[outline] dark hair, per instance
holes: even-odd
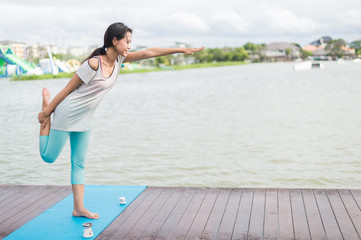
[[[118,40],[119,40],[125,37],[127,32],[128,32],[132,33],[132,29],[130,28],[124,24],[119,22],[118,22],[111,24],[107,29],[104,35],[104,41],[103,46],[94,50],[83,62],[84,62],[93,57],[97,55],[105,55],[106,51],[106,48],[113,47],[113,41],[114,37]]]

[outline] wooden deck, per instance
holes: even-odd
[[[361,239],[361,190],[333,189],[251,189],[217,188],[179,188],[149,187],[118,216],[96,239]],[[0,240],[71,193],[71,188],[62,186],[7,186],[0,186]]]

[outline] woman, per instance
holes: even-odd
[[[39,123],[41,124],[40,131],[39,147],[42,159],[46,162],[51,163],[56,160],[63,148],[68,138],[70,138],[71,156],[71,181],[74,200],[74,205],[73,216],[81,216],[93,219],[99,218],[98,214],[90,212],[85,208],[83,203],[84,191],[84,164],[89,141],[90,125],[90,121],[95,110],[104,96],[113,86],[117,78],[122,62],[131,62],[154,57],[167,55],[175,53],[181,53],[190,55],[203,49],[204,48],[151,48],[136,52],[129,52],[132,38],[132,30],[122,23],[114,23],[109,26],[104,35],[104,43],[103,47],[96,49],[83,63],[76,72],[64,89],[57,94],[51,102],[48,89],[44,88],[42,92],[43,97],[42,110],[38,115]],[[54,112],[52,124],[50,122],[50,115]]]

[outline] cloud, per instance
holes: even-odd
[[[262,29],[268,29],[273,32],[284,34],[290,33],[292,34],[296,34],[313,33],[323,28],[324,24],[313,20],[312,18],[304,16],[298,16],[290,10],[280,7],[276,5],[266,6],[259,12],[258,17],[260,21],[264,24]]]
[[[353,9],[351,10],[350,10],[342,12],[336,17],[337,21],[338,22],[342,25],[346,27],[356,27],[360,28],[361,26],[361,10]]]
[[[195,15],[191,13],[180,11],[182,12],[175,12],[171,14],[166,16],[161,14],[156,17],[150,19],[147,23],[143,24],[142,29],[151,33],[155,38],[158,35],[168,36],[172,35],[174,36],[195,35],[207,33],[211,30],[207,23],[199,16]]]
[[[5,39],[11,38],[16,41],[31,41],[33,43],[39,42],[43,44],[55,44],[66,41],[82,45],[94,44],[94,39],[102,40],[102,35],[107,23],[100,21],[95,21],[92,23],[86,20],[91,16],[99,15],[98,10],[94,8],[81,11],[63,6],[36,6],[9,4],[1,4],[0,9],[6,9],[2,14],[3,19],[12,19],[9,21],[0,21],[0,38]],[[99,39],[99,29],[102,32]]]
[[[172,23],[174,20],[174,24],[178,27],[180,27],[187,31],[189,29],[194,32],[198,32],[202,33],[211,31],[210,30],[210,28],[204,20],[200,17],[196,15],[184,12],[178,12],[170,17]]]
[[[250,2],[235,0],[212,1],[200,0],[195,1],[189,0],[140,0],[131,2],[120,0],[110,0],[103,4],[99,4],[99,1],[91,0],[84,1],[56,0],[46,2],[39,0],[28,1],[24,0],[16,0],[6,3],[0,3],[0,8],[3,9],[0,24],[0,40],[10,39],[31,44],[35,42],[65,45],[87,45],[102,44],[103,35],[107,26],[114,22],[121,21],[134,29],[133,43],[148,46],[168,46],[177,41],[185,41],[192,44],[196,42],[209,46],[239,45],[247,41],[268,43],[272,41],[290,41],[302,43],[307,43],[323,35],[338,36],[350,41],[361,38],[361,2],[354,0],[333,1],[321,0],[316,2],[309,0],[275,0],[271,1],[261,0]]]
[[[233,11],[230,11],[226,12],[218,12],[211,17],[212,28],[214,34],[219,34],[234,35],[246,33],[249,29],[250,25],[250,23],[239,15],[239,14]]]

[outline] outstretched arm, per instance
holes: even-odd
[[[127,56],[124,62],[131,62],[149,58],[168,55],[176,53],[182,53],[186,55],[193,55],[195,51],[196,52],[200,51],[205,48],[204,47],[198,48],[159,48],[153,47],[155,48],[150,48],[136,52],[130,52]]]

